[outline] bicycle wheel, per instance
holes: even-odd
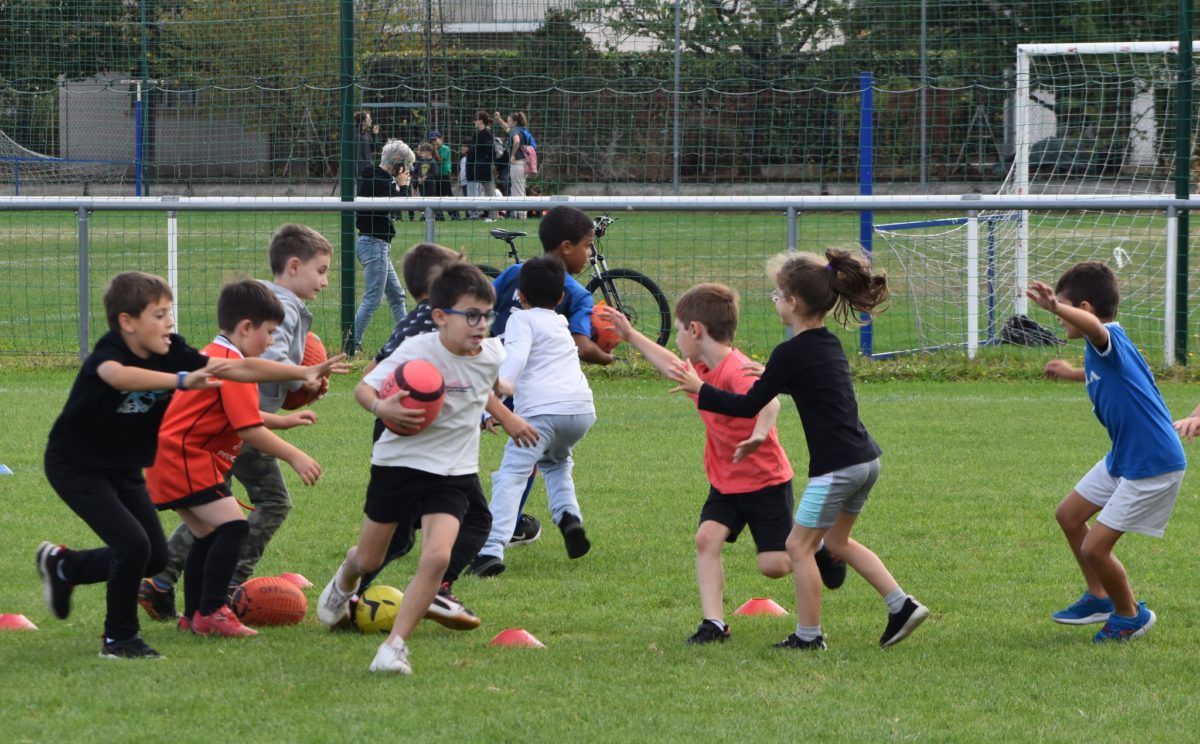
[[[599,277],[593,277],[586,287],[596,301],[603,299],[608,305],[620,309],[639,332],[665,346],[670,336],[671,324],[670,308],[665,296],[655,282],[645,275],[634,270],[617,268],[607,271],[603,284]]]
[[[500,270],[492,266],[484,264],[476,264],[476,267],[480,269],[486,276],[493,280],[501,274]]]

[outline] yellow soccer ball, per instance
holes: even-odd
[[[356,626],[364,633],[390,632],[403,598],[403,593],[394,587],[377,585],[370,587],[362,594],[354,607],[353,620]]]

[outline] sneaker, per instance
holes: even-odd
[[[580,558],[589,552],[591,544],[587,537],[579,517],[568,512],[563,515],[559,522],[558,526],[563,535],[565,547],[569,558],[574,559]]]
[[[178,619],[177,624],[177,630],[184,632],[191,632],[191,620],[186,614],[181,614]]]
[[[386,641],[380,645],[374,658],[369,668],[370,672],[381,672],[398,673],[408,675],[412,675],[412,669],[408,659],[409,651],[403,639],[397,638],[391,642]]]
[[[827,636],[823,635],[810,640],[801,640],[796,633],[792,633],[783,641],[775,644],[771,647],[778,649],[817,650],[826,650],[827,648],[825,641]]]
[[[700,623],[696,632],[686,640],[686,644],[691,645],[699,645],[717,642],[722,643],[730,639],[731,635],[730,626],[726,624],[723,630],[710,620],[706,619]]]
[[[138,592],[138,603],[145,611],[150,618],[157,621],[174,621],[178,616],[173,585],[147,578],[142,580]]]
[[[540,521],[529,515],[521,514],[518,519],[513,535],[508,544],[510,546],[531,544],[539,539],[541,534],[541,525]]]
[[[826,588],[833,590],[840,588],[844,583],[846,576],[846,565],[844,561],[834,556],[826,547],[822,546],[814,555],[815,560],[823,583]]]
[[[238,637],[247,637],[259,635],[257,631],[244,625],[240,621],[228,607],[223,605],[219,609],[208,615],[202,615],[198,610],[194,615],[191,621],[190,628],[192,633],[203,636]]]
[[[36,564],[43,583],[45,601],[52,614],[59,619],[66,619],[70,612],[70,600],[74,585],[61,578],[58,572],[59,565],[63,559],[66,547],[45,541],[40,544],[35,554]]]
[[[471,630],[480,626],[481,620],[472,611],[465,607],[451,591],[448,583],[443,583],[440,587],[424,616],[450,629],[459,630]]]
[[[129,639],[118,641],[103,640],[99,658],[114,659],[160,659],[165,658],[147,644],[138,634]]]
[[[349,615],[349,603],[351,596],[356,593],[357,585],[352,591],[344,592],[337,587],[337,579],[341,572],[343,566],[339,566],[339,568],[319,596],[317,608],[317,616],[319,621],[329,627],[335,627],[345,617]]]
[[[487,578],[497,576],[505,570],[505,565],[502,559],[495,556],[480,554],[473,560],[468,569],[469,572],[482,578]]]
[[[903,607],[897,613],[889,613],[888,622],[885,630],[880,639],[880,646],[886,648],[896,644],[910,635],[929,615],[929,610],[910,596],[905,599]]]
[[[1145,607],[1145,603],[1138,603],[1138,614],[1132,618],[1111,614],[1102,628],[1093,638],[1093,642],[1100,643],[1107,641],[1125,642],[1141,636],[1151,629],[1157,620],[1154,612]]]
[[[1079,599],[1065,609],[1052,613],[1052,620],[1057,623],[1072,625],[1082,625],[1107,622],[1113,610],[1113,604],[1110,598],[1099,598],[1086,591]]]

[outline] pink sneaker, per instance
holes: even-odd
[[[255,636],[259,632],[242,624],[227,606],[223,606],[209,615],[201,615],[198,610],[193,617],[191,624],[191,631],[196,634],[204,636],[243,637]]]

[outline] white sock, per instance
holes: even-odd
[[[796,634],[799,639],[803,641],[810,641],[821,637],[822,635],[819,624],[815,626],[804,626],[797,623],[796,630]]]
[[[900,611],[903,607],[908,596],[899,586],[883,598],[887,605],[889,614],[893,614]]]
[[[705,621],[709,622],[718,627],[723,633],[727,627],[723,621],[711,618],[705,618]]]

